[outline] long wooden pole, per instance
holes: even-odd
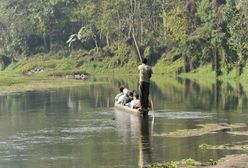
[[[132,33],[132,35],[136,48],[137,52],[141,62],[142,62],[142,57],[140,53],[138,45],[136,39],[134,35],[134,33]]]

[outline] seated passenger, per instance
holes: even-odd
[[[125,88],[123,90],[123,95],[120,96],[117,101],[118,104],[122,104],[123,100],[124,102],[125,97],[127,97],[128,90],[129,89]]]
[[[128,103],[130,103],[133,99],[133,92],[132,91],[128,91],[127,96],[126,95],[122,103],[124,105],[128,105]]]
[[[134,98],[130,103],[130,108],[132,108],[137,109],[141,107],[139,98],[139,94],[135,93],[134,94]]]
[[[124,87],[120,87],[120,93],[118,93],[115,97],[115,101],[118,101],[119,97],[125,94],[123,92]]]

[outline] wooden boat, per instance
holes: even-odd
[[[119,104],[115,102],[115,108],[121,111],[133,114],[134,115],[140,116],[144,116],[148,115],[149,110],[141,111],[137,109],[133,109],[128,107],[129,106],[125,106],[121,104]]]

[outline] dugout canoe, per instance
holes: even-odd
[[[126,112],[134,115],[140,116],[144,116],[148,115],[149,110],[141,111],[140,111],[137,109],[133,109],[123,105],[119,104],[115,102],[115,108],[120,111]]]

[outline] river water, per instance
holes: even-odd
[[[203,82],[201,84],[188,80],[169,78],[165,76],[156,76],[151,84],[150,96],[154,106],[148,118],[141,119],[132,115],[116,110],[113,106],[113,99],[120,86],[136,89],[138,84],[136,76],[132,78],[122,77],[106,77],[91,79],[93,81],[101,81],[101,83],[85,85],[79,87],[30,92],[8,95],[0,97],[0,168],[97,168],[110,168],[117,167],[130,168],[141,167],[150,163],[168,161],[173,161],[190,158],[201,161],[207,161],[211,159],[218,159],[228,154],[242,153],[244,151],[201,150],[198,146],[205,143],[214,145],[236,143],[247,143],[247,137],[228,134],[227,132],[212,133],[201,136],[182,138],[170,138],[162,136],[154,136],[174,131],[178,129],[189,129],[198,128],[198,124],[213,123],[248,123],[248,98],[241,84],[231,84],[218,81],[213,83]]]

